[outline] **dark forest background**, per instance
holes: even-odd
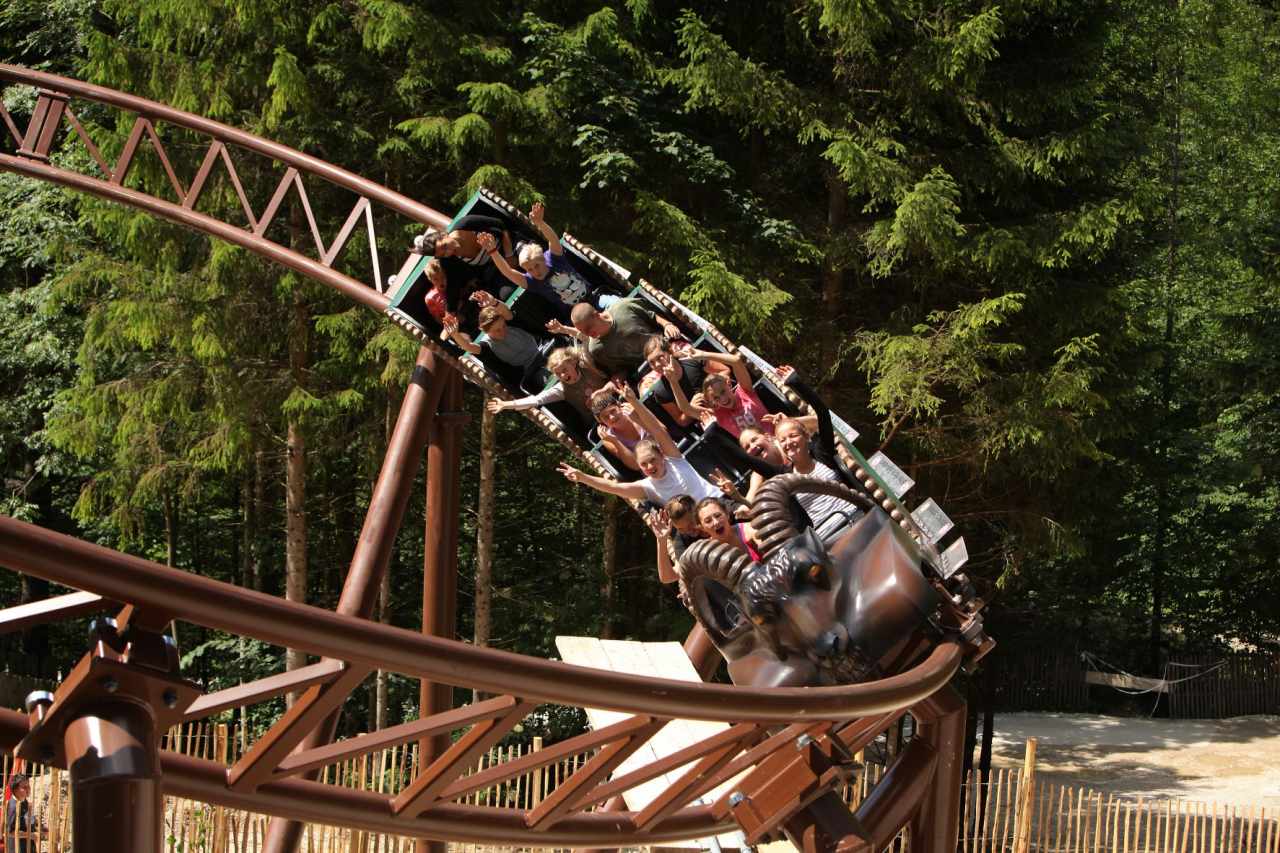
[[[864,453],[882,446],[961,526],[1001,649],[1079,648],[1149,676],[1180,652],[1276,645],[1280,408],[1280,24],[1275,3],[1246,0],[1012,0],[854,0],[398,2],[391,0],[8,0],[0,9],[0,60],[66,74],[203,114],[315,154],[446,211],[485,185],[522,207],[545,199],[549,220],[649,279],[776,363],[795,363],[861,433]],[[380,317],[243,252],[136,213],[0,173],[0,512],[224,580],[283,595],[290,573],[311,604],[334,606],[417,345]],[[491,645],[549,656],[555,633],[655,639],[681,638],[691,620],[655,575],[652,537],[630,512],[565,482],[552,470],[562,451],[518,416],[498,418]],[[188,672],[216,688],[280,669],[284,652],[182,626],[180,640]],[[458,635],[472,640],[482,395],[468,388]],[[419,627],[424,506],[419,485],[394,560],[384,620]],[[5,647],[9,669],[52,675],[83,653],[83,632],[69,626]],[[373,684],[350,709],[349,729],[415,714],[417,685],[392,677],[379,704]],[[107,111],[80,115],[119,147],[130,129]],[[0,571],[3,604],[48,593]],[[23,121],[35,93],[11,87],[4,102]],[[293,518],[286,511],[286,481],[306,490]],[[165,180],[155,164],[139,166],[136,181]],[[173,137],[179,161],[204,152]],[[208,198],[235,205],[225,186]]]

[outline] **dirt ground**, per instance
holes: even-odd
[[[1037,737],[1037,771],[1045,781],[1082,786],[1129,796],[1170,797],[1196,801],[1280,807],[1280,716],[1254,716],[1220,720],[1156,720],[1071,714],[999,714],[994,723],[993,764],[997,766],[1021,765],[1026,739]]]

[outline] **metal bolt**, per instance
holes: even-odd
[[[115,619],[110,617],[98,617],[91,620],[89,624],[89,637],[91,641],[96,640],[99,633],[105,633],[108,629],[113,632],[117,630],[118,625]]]
[[[119,682],[113,677],[105,677],[101,683],[103,688],[109,693],[113,693],[117,691],[119,687]]]
[[[886,497],[886,493],[881,489],[877,488],[873,493],[873,497],[877,500],[882,500]]]
[[[172,709],[176,707],[178,700],[178,695],[175,689],[171,688],[166,688],[162,695],[162,700],[167,708]]]
[[[802,750],[814,742],[814,740],[808,733],[797,737],[795,744],[797,751]]]
[[[730,794],[728,803],[732,807],[736,807],[745,801],[745,796],[740,792],[736,791]]]
[[[24,703],[24,707],[29,714],[35,712],[37,708],[42,706],[46,708],[53,702],[54,698],[53,694],[47,691],[37,690],[29,693],[26,697]]]

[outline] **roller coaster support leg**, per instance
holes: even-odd
[[[73,835],[77,853],[163,853],[163,809],[158,741],[154,717],[151,708],[128,701],[107,701],[71,721],[65,730],[64,739],[71,789]]]
[[[395,539],[401,525],[434,417],[446,385],[458,372],[423,347],[420,351],[398,415],[336,610],[339,614],[368,619],[372,615],[377,593],[389,563]],[[271,818],[264,838],[263,853],[291,853],[296,850],[301,836],[302,824],[281,818]],[[296,750],[310,749],[332,742],[339,716],[336,711],[299,745]],[[311,771],[304,778],[315,779],[319,771]]]
[[[466,418],[461,412],[463,392],[461,373],[450,369],[441,402],[441,411],[432,423],[427,464],[427,507],[423,594],[423,633],[453,639],[456,630],[457,554],[459,526],[460,478],[462,434],[460,429]],[[420,691],[420,716],[424,717],[453,707],[451,685],[422,681]],[[450,735],[445,734],[419,743],[419,773],[448,748]],[[443,842],[419,839],[415,845],[417,853],[444,853],[446,846]]]
[[[914,741],[923,740],[933,748],[937,756],[937,765],[932,786],[911,824],[912,853],[953,853],[956,847],[960,820],[960,791],[963,779],[963,750],[965,741],[966,703],[953,686],[947,686],[920,703],[911,712],[918,726]]]
[[[90,630],[91,648],[52,695],[41,690],[26,697],[30,728],[15,752],[30,761],[68,768],[72,794],[72,819],[76,853],[162,853],[163,819],[159,733],[180,721],[186,708],[200,695],[196,686],[180,678],[177,648],[162,631],[170,617],[127,606],[116,619],[95,619]]]

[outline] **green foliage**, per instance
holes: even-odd
[[[1274,640],[1280,423],[1280,303],[1275,53],[1280,34],[1273,10],[1249,1],[957,3],[935,8],[894,0],[838,0],[591,4],[518,3],[498,15],[478,4],[364,0],[351,4],[55,0],[53,7],[17,0],[0,8],[0,52],[264,133],[448,210],[483,185],[523,207],[544,199],[550,220],[671,293],[774,361],[798,364],[873,445],[880,442],[961,525],[1001,642],[1063,624],[1122,649],[1146,647],[1154,592],[1163,594],[1162,641]],[[282,589],[283,447],[291,423],[306,430],[312,602],[333,603],[417,346],[380,318],[231,248],[129,212],[0,175],[0,310],[13,319],[0,333],[5,510],[130,548],[226,579]],[[652,540],[629,519],[624,525],[617,613],[601,612],[599,503],[554,475],[559,451],[516,418],[501,420],[495,645],[549,655],[554,633],[600,632],[609,618],[622,634],[665,639],[688,625],[683,609],[652,583]],[[197,632],[187,664],[215,686],[274,667],[277,653]],[[419,492],[393,557],[393,622],[414,628],[424,531]],[[112,159],[129,132],[107,110],[78,113]],[[307,186],[322,232],[331,235],[352,201]],[[180,175],[191,176],[203,152],[161,125]],[[235,193],[218,177],[200,203],[243,222]],[[172,194],[158,161],[141,157],[129,184]],[[471,572],[473,519],[464,514],[461,588]],[[4,95],[16,117],[29,114],[35,92],[14,88]],[[415,685],[396,679],[392,705],[412,712]],[[464,483],[476,482],[475,430],[468,430]],[[247,186],[275,184],[236,153]],[[547,713],[547,731],[574,726]]]

